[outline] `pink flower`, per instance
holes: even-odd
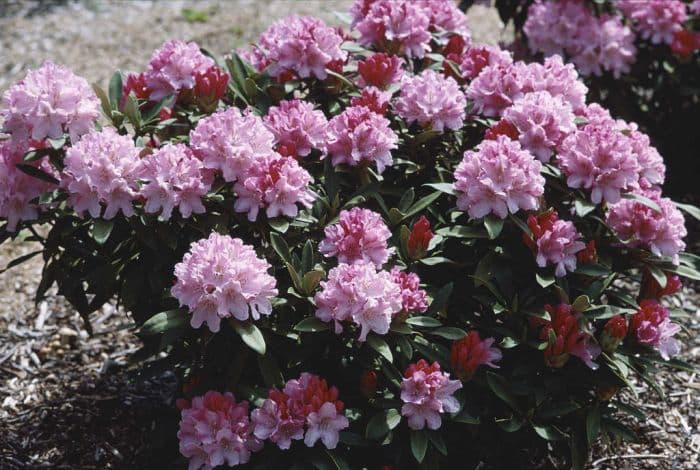
[[[518,138],[523,148],[533,153],[541,162],[548,162],[554,150],[562,142],[565,137],[576,130],[574,122],[575,117],[569,105],[559,96],[553,97],[548,91],[541,91],[527,94],[518,100],[503,113],[503,118],[511,123],[518,130]]]
[[[459,9],[453,0],[424,0],[419,2],[426,10],[430,12],[430,21],[431,29],[437,32],[447,32],[456,33],[468,38],[469,32],[466,15]]]
[[[298,214],[297,203],[308,208],[317,196],[308,187],[313,179],[306,170],[301,167],[295,159],[277,154],[271,154],[255,161],[252,165],[237,181],[234,186],[234,190],[238,196],[234,204],[234,209],[238,212],[247,212],[249,221],[256,221],[260,207],[265,209],[268,218],[283,216],[294,217]]]
[[[270,107],[264,119],[265,124],[275,137],[278,145],[283,145],[289,150],[293,149],[295,155],[304,157],[309,155],[314,148],[325,154],[328,121],[322,111],[314,109],[313,103],[295,99],[289,101],[283,100],[276,106]]]
[[[172,295],[179,301],[181,306],[187,306],[192,314],[191,324],[193,328],[199,328],[205,321],[211,331],[219,332],[221,319],[233,317],[238,320],[244,321],[250,318],[257,320],[261,315],[269,315],[272,311],[271,298],[277,295],[276,280],[266,272],[271,267],[266,260],[258,258],[253,248],[237,238],[213,233],[207,238],[193,243],[181,262],[176,265],[174,272],[176,279],[175,284],[171,290]]]
[[[449,373],[440,371],[440,366],[436,361],[431,365],[421,358],[417,363],[411,364],[405,372],[401,387],[401,399],[404,403],[401,410],[401,414],[408,418],[408,426],[414,430],[420,430],[426,427],[432,430],[439,429],[442,423],[440,414],[445,413],[457,412],[460,408],[459,403],[453,394],[462,387],[461,381],[449,380]]]
[[[360,97],[352,97],[350,103],[352,107],[356,107],[363,106],[378,114],[383,116],[386,114],[391,97],[391,93],[383,91],[373,86],[368,86],[362,89]]]
[[[572,188],[582,188],[591,190],[591,199],[595,204],[603,201],[614,203],[620,200],[621,194],[635,188],[639,177],[639,164],[629,138],[617,129],[614,122],[590,122],[567,137],[561,144],[557,158],[557,162],[562,171],[566,175],[568,186]]]
[[[289,449],[292,440],[299,440],[303,438],[306,445],[312,448],[319,439],[327,449],[335,449],[339,440],[339,432],[349,426],[349,420],[343,415],[344,405],[338,398],[338,390],[334,387],[329,387],[324,379],[310,373],[302,373],[299,379],[288,380],[282,392],[276,389],[269,390],[269,398],[265,400],[262,407],[251,412],[255,435],[261,439],[269,439],[283,449]],[[304,436],[304,426],[306,431]]]
[[[567,271],[572,272],[576,269],[577,259],[576,253],[585,249],[586,245],[581,240],[581,236],[572,222],[558,219],[558,214],[554,212],[549,212],[537,217],[531,215],[528,219],[528,225],[532,233],[532,238],[526,241],[533,251],[538,266],[544,267],[548,264],[556,264],[555,275],[561,277],[565,276]]]
[[[269,131],[260,118],[247,111],[242,113],[238,108],[231,107],[215,113],[202,119],[198,122],[197,127],[190,132],[190,146],[197,157],[202,161],[205,168],[221,171],[224,180],[228,182],[234,182],[244,174],[257,160],[263,160],[274,153],[273,147],[275,140],[274,135]]]
[[[563,367],[571,355],[579,357],[590,369],[597,369],[598,365],[594,361],[600,353],[600,349],[595,343],[591,342],[591,336],[582,330],[580,326],[582,316],[581,312],[574,312],[570,304],[561,304],[557,305],[545,305],[545,309],[549,314],[552,320],[545,320],[532,317],[532,325],[542,327],[539,331],[539,340],[549,342],[544,351],[545,362],[548,367],[559,368]]]
[[[286,18],[276,21],[260,36],[257,46],[268,67],[267,71],[271,77],[279,77],[285,74],[292,73],[302,78],[315,77],[322,80],[327,77],[326,67],[335,62],[345,62],[348,53],[340,48],[344,38],[321,20],[313,17],[293,15]]]
[[[672,337],[681,330],[680,326],[671,322],[668,310],[656,300],[646,299],[641,301],[640,308],[630,319],[629,329],[632,336],[639,344],[652,347],[658,350],[661,356],[666,360],[680,352],[681,344],[677,339]]]
[[[445,128],[455,130],[461,128],[466,114],[466,99],[457,82],[451,77],[446,77],[441,74],[430,69],[426,69],[419,75],[404,79],[402,84],[400,97],[396,100],[393,110],[410,124],[416,122],[422,127],[429,128],[436,131],[442,132]]]
[[[687,15],[685,3],[679,0],[616,0],[615,4],[635,25],[635,29],[639,32],[642,38],[648,39],[654,44],[664,43],[671,45],[674,33],[682,28],[682,24],[686,21]]]
[[[402,303],[402,311],[408,313],[422,313],[426,312],[428,308],[426,291],[420,288],[420,279],[416,273],[411,273],[403,271],[398,267],[394,267],[390,272],[392,280],[401,289]]]
[[[202,199],[211,188],[211,178],[203,170],[202,164],[184,144],[167,144],[144,158],[140,161],[139,178],[146,183],[139,193],[145,198],[144,211],[154,213],[162,209],[160,217],[164,221],[170,219],[174,208],[178,207],[180,214],[186,219],[193,213],[199,214],[205,211]]]
[[[639,174],[638,185],[643,189],[650,189],[655,187],[659,187],[665,182],[665,173],[666,169],[663,158],[655,147],[651,145],[650,140],[648,135],[640,131],[635,123],[623,123],[623,127],[629,138],[634,154],[636,155],[639,167]]]
[[[41,206],[31,203],[32,200],[55,187],[54,185],[27,174],[19,170],[16,165],[23,162],[23,152],[17,150],[11,142],[1,142],[0,147],[0,217],[7,220],[6,230],[14,233],[20,221],[37,220]],[[28,164],[38,168],[51,175],[57,176],[49,162],[47,156],[37,161]]]
[[[317,308],[315,315],[323,322],[335,322],[335,330],[338,335],[342,332],[341,322],[350,321],[361,328],[359,341],[365,341],[368,333],[371,331],[381,335],[388,333],[392,318],[396,314],[402,310],[402,298],[401,291],[398,285],[392,281],[391,275],[385,271],[377,272],[374,266],[368,263],[346,264],[342,263],[330,270],[327,281],[321,281],[322,291],[317,293],[314,300]]]
[[[607,222],[616,233],[619,238],[634,247],[645,247],[657,256],[670,256],[674,263],[678,264],[678,254],[686,247],[682,239],[687,235],[684,216],[670,199],[661,196],[659,191],[647,190],[639,193],[650,199],[659,206],[660,212],[644,204],[633,199],[625,199],[610,207],[607,217]]]
[[[499,136],[494,140],[487,140],[482,142],[476,151],[468,151],[464,153],[464,158],[455,171],[455,180],[454,187],[458,194],[457,206],[460,210],[467,211],[472,218],[480,218],[492,213],[503,219],[510,213],[515,213],[519,210],[535,210],[539,205],[538,199],[544,194],[544,178],[540,175],[541,163],[530,153],[522,149],[519,143],[504,136]]]
[[[450,354],[450,364],[456,375],[461,381],[467,381],[471,379],[479,366],[484,365],[494,368],[500,368],[494,363],[502,360],[502,352],[497,348],[492,346],[495,340],[491,337],[482,340],[478,332],[473,330],[461,339],[453,342]]]
[[[691,12],[696,15],[700,15],[700,0],[692,0],[692,2],[688,7]]]
[[[28,72],[24,79],[14,84],[3,93],[1,115],[4,120],[4,132],[10,133],[14,143],[23,146],[30,139],[38,141],[48,138],[57,139],[67,132],[70,136],[71,142],[76,143],[80,137],[94,128],[94,122],[99,116],[99,100],[86,80],[73,74],[68,68],[47,61],[39,68]]]
[[[358,81],[358,86],[362,87],[373,86],[382,89],[384,89],[391,85],[400,81],[404,74],[402,67],[404,63],[403,59],[397,56],[384,53],[376,53],[364,60],[359,60],[357,64],[359,76]]]
[[[212,469],[221,465],[233,466],[247,463],[252,453],[261,450],[263,444],[252,434],[252,425],[248,416],[248,401],[237,402],[231,393],[222,394],[215,391],[209,391],[203,396],[194,397],[190,407],[182,410],[178,434],[180,453],[190,460],[188,469],[193,470],[201,468]]]
[[[507,66],[511,65],[513,61],[510,53],[495,46],[485,45],[468,47],[464,53],[462,53],[457,62],[462,78],[470,80],[476,77],[486,66]]]
[[[341,263],[371,262],[379,268],[386,263],[393,250],[387,247],[387,240],[391,237],[391,233],[379,214],[370,210],[357,207],[348,210],[341,210],[338,223],[325,227],[325,238],[319,243],[319,251],[327,257],[336,256]]]
[[[421,58],[430,50],[429,43],[432,37],[429,31],[431,20],[430,11],[418,2],[414,2],[407,0],[375,0],[370,3],[360,0],[356,0],[351,12],[353,16],[353,26],[360,34],[359,43],[366,47],[374,46],[383,51],[413,57]]]
[[[169,40],[154,52],[150,60],[145,76],[146,85],[151,92],[149,99],[156,102],[169,95],[175,95],[184,90],[190,90],[195,87],[197,74],[205,74],[210,67],[215,66],[214,61],[202,53],[198,45],[193,42],[189,43],[177,40]]]
[[[111,220],[120,210],[127,218],[134,214],[132,203],[138,196],[138,181],[140,164],[139,151],[129,135],[120,135],[112,128],[105,128],[101,131],[89,133],[68,149],[64,160],[65,166],[60,185],[69,193],[68,202],[79,215],[87,211],[94,218],[100,217],[102,203],[106,206],[102,218]]]
[[[364,163],[368,164],[375,163],[379,174],[383,172],[386,166],[390,166],[392,162],[391,150],[397,148],[398,136],[390,129],[390,122],[384,117],[363,106],[356,107],[352,106],[347,108],[340,114],[331,119],[329,123],[329,129],[328,152],[331,156],[333,165],[346,164],[350,166],[356,166]]]

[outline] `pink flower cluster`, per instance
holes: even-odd
[[[7,219],[6,228],[8,232],[14,232],[19,222],[34,220],[38,218],[40,208],[29,201],[54,188],[52,184],[26,174],[18,169],[16,165],[23,162],[23,153],[14,148],[11,142],[1,142],[0,147],[0,218]],[[49,163],[47,157],[30,164],[49,174],[55,173]]]
[[[582,188],[591,190],[591,199],[595,204],[603,201],[614,203],[620,200],[621,194],[637,187],[640,169],[638,160],[630,140],[620,130],[616,122],[599,117],[593,120],[570,135],[561,143],[556,162],[566,177],[568,186],[572,188]]]
[[[516,100],[527,93],[539,91],[547,91],[553,96],[561,96],[562,100],[570,105],[574,112],[581,110],[585,105],[586,87],[578,78],[578,74],[572,64],[564,64],[560,56],[555,55],[545,59],[544,64],[516,62],[509,64],[505,62],[501,62],[485,67],[468,86],[466,94],[469,99],[474,101],[475,107],[474,111],[487,116],[498,116]]]
[[[320,440],[327,449],[334,449],[339,441],[339,432],[349,426],[349,420],[343,415],[344,405],[338,398],[338,391],[336,387],[329,387],[324,379],[310,373],[302,373],[299,379],[288,380],[282,391],[275,389],[270,390],[268,396],[261,407],[253,411],[251,418],[254,425],[254,435],[260,439],[268,439],[282,449],[289,449],[293,440],[304,440],[305,446],[312,447]]]
[[[400,96],[394,104],[394,111],[410,124],[416,122],[422,127],[441,132],[446,129],[456,130],[461,128],[466,114],[466,99],[457,82],[451,77],[447,77],[430,69],[426,69],[421,74],[405,79],[402,83]]]
[[[478,332],[473,330],[461,339],[453,342],[450,354],[450,364],[456,375],[461,381],[467,381],[471,379],[480,365],[484,365],[494,368],[500,368],[495,363],[502,359],[502,352],[497,348],[492,346],[495,341],[493,337],[486,338],[482,340]]]
[[[577,130],[574,121],[575,117],[570,105],[559,96],[553,96],[547,91],[531,92],[519,99],[503,113],[503,118],[509,122],[517,129],[518,138],[523,148],[530,151],[542,162],[548,162],[553,152],[569,134]]]
[[[431,365],[421,358],[417,363],[411,364],[405,372],[401,385],[401,399],[404,403],[401,410],[401,414],[408,418],[408,426],[414,430],[420,430],[426,427],[432,430],[439,429],[442,423],[441,414],[460,411],[459,401],[452,395],[463,386],[460,381],[449,379],[449,373],[442,372],[439,364],[435,362]]]
[[[670,199],[662,196],[658,190],[649,190],[638,193],[652,201],[660,208],[660,212],[642,202],[631,199],[625,199],[610,207],[607,217],[607,222],[613,229],[619,238],[634,247],[642,246],[648,249],[657,256],[666,256],[671,257],[674,263],[678,264],[678,255],[685,247],[683,239],[687,234],[684,216]]]
[[[4,120],[4,132],[11,133],[13,142],[21,147],[30,139],[40,141],[46,138],[58,139],[67,132],[70,136],[71,142],[76,143],[82,135],[94,128],[94,123],[99,115],[99,100],[86,80],[73,74],[69,69],[46,61],[40,68],[28,72],[24,79],[14,84],[3,93],[0,115]]]
[[[624,136],[628,137],[633,152],[636,156],[639,167],[638,184],[642,189],[648,189],[657,188],[664,184],[666,168],[662,157],[656,148],[651,145],[648,135],[638,130],[638,126],[634,123],[625,123],[622,121],[618,121],[622,128]]]
[[[247,463],[250,459],[252,453],[261,450],[263,445],[253,434],[253,425],[248,418],[248,401],[237,402],[231,393],[222,394],[215,391],[209,391],[203,396],[193,397],[190,407],[181,410],[181,418],[177,435],[181,454],[190,460],[188,469],[193,470],[203,468],[207,470],[223,465],[234,466]]]
[[[398,267],[394,267],[390,272],[391,278],[394,283],[400,287],[402,299],[402,311],[408,313],[423,313],[427,311],[428,307],[426,291],[420,288],[420,279],[416,273],[410,273],[402,270]]]
[[[314,17],[293,15],[275,22],[266,31],[261,34],[257,45],[258,49],[247,57],[252,60],[254,66],[261,71],[266,67],[270,76],[280,78],[295,76],[302,78],[315,77],[322,80],[327,77],[326,69],[335,65],[344,63],[348,53],[340,48],[344,39],[338,32],[319,19]]]
[[[601,75],[603,69],[612,72],[616,77],[629,71],[636,58],[635,37],[631,30],[623,24],[619,16],[602,15],[598,17],[592,9],[587,6],[583,0],[567,0],[561,1],[539,0],[529,7],[527,19],[523,28],[528,40],[528,45],[533,52],[541,52],[547,56],[556,54],[568,56],[583,75]]]
[[[541,163],[530,153],[522,148],[520,144],[504,136],[498,136],[496,140],[484,140],[476,151],[465,151],[463,160],[456,169],[454,187],[458,194],[457,206],[460,210],[467,211],[471,218],[480,218],[492,213],[502,219],[510,213],[515,213],[519,210],[535,210],[540,205],[538,200],[544,193],[544,177],[540,175]]]
[[[382,90],[373,86],[368,86],[363,88],[360,97],[352,97],[350,102],[351,106],[356,107],[363,106],[380,115],[385,116],[388,109],[391,98],[391,92]]]
[[[314,148],[325,154],[328,121],[322,111],[314,109],[313,104],[299,99],[281,101],[277,106],[270,107],[264,119],[265,124],[275,137],[279,152],[285,155],[307,157]]]
[[[103,219],[112,219],[120,211],[127,217],[134,215],[132,202],[138,197],[139,191],[138,181],[140,165],[139,150],[135,145],[131,137],[127,135],[120,135],[112,128],[105,128],[101,131],[87,134],[78,142],[69,147],[64,160],[65,166],[61,180],[61,185],[69,194],[68,202],[79,215],[87,211],[94,218],[99,218],[102,210],[101,204],[105,205]]]
[[[237,107],[230,107],[225,110],[219,111],[200,120],[196,128],[190,132],[190,145],[196,156],[201,159],[205,168],[221,171],[224,181],[234,182],[243,176],[255,161],[262,160],[274,153],[275,137],[268,129],[260,118],[248,111],[242,113]]]
[[[317,308],[315,316],[325,322],[334,322],[336,334],[342,332],[342,321],[351,321],[361,328],[359,340],[364,342],[370,331],[380,335],[388,333],[393,316],[403,309],[403,300],[400,287],[392,279],[390,273],[383,271],[378,272],[372,264],[366,263],[346,264],[342,263],[330,270],[327,281],[321,281],[322,290],[317,293],[314,300]]]
[[[457,64],[461,73],[461,78],[465,80],[471,80],[477,76],[486,66],[501,66],[506,67],[510,65],[513,61],[510,53],[495,46],[485,45],[469,45],[451,58],[448,53],[447,58]]]
[[[196,75],[206,74],[211,67],[215,67],[215,62],[201,52],[199,46],[193,42],[189,43],[177,40],[171,40],[166,42],[154,52],[150,60],[147,70],[144,75],[146,87],[150,91],[149,100],[157,101],[169,95],[175,95],[182,91],[194,89],[196,82]]]
[[[379,214],[368,209],[356,207],[349,210],[341,210],[338,223],[325,227],[325,238],[319,243],[319,251],[327,257],[336,256],[339,262],[351,264],[358,262],[371,262],[379,269],[386,263],[393,250],[388,248],[387,240],[391,237],[391,233]]]
[[[383,51],[421,58],[430,51],[431,31],[440,32],[451,32],[468,35],[465,16],[451,0],[424,0],[420,1],[406,0],[356,0],[351,10],[353,27],[360,33],[359,42],[366,47],[373,46]]]
[[[272,311],[271,298],[277,295],[276,280],[266,272],[270,267],[266,260],[258,258],[253,248],[239,239],[213,232],[208,238],[193,243],[181,262],[176,265],[174,271],[176,281],[170,292],[179,302],[181,306],[187,306],[192,314],[191,324],[193,328],[199,328],[205,321],[212,332],[219,332],[221,319],[233,317],[238,320],[259,319],[261,315],[269,315]]]
[[[234,209],[238,212],[247,212],[249,221],[255,221],[260,208],[265,208],[267,217],[271,218],[280,216],[295,217],[298,213],[297,203],[309,208],[317,196],[307,187],[313,180],[310,174],[300,166],[294,158],[281,156],[275,153],[254,161],[234,185],[234,190],[238,196],[234,204]]]
[[[552,320],[545,320],[533,317],[532,323],[536,326],[541,327],[539,331],[539,340],[549,342],[544,351],[545,363],[551,368],[562,368],[571,355],[578,357],[591,369],[597,369],[598,365],[594,361],[600,353],[598,345],[591,341],[591,335],[583,331],[580,326],[582,314],[574,311],[570,304],[560,304],[556,305],[545,305],[545,309],[549,314]],[[554,335],[555,340],[551,341],[550,336]]]
[[[392,164],[391,150],[397,148],[398,137],[391,129],[389,120],[364,106],[352,106],[347,108],[340,114],[332,118],[329,123],[328,152],[331,156],[333,165],[346,164],[350,166],[357,166],[361,164],[375,164],[379,173]]]
[[[397,56],[384,53],[376,53],[364,60],[359,60],[357,64],[359,76],[358,81],[358,86],[362,87],[373,86],[381,89],[385,89],[389,86],[400,81],[404,74],[402,67],[404,64],[404,60]]]
[[[572,222],[558,219],[558,214],[553,211],[544,214],[538,217],[531,215],[528,219],[528,225],[532,233],[532,238],[526,237],[525,241],[529,245],[536,257],[537,265],[541,267],[551,264],[555,265],[555,276],[560,277],[565,276],[567,271],[572,272],[576,269],[577,259],[576,253],[586,249],[586,244],[581,241],[581,236]]]
[[[668,310],[656,300],[646,299],[640,302],[640,308],[630,319],[630,333],[639,344],[657,349],[662,357],[667,360],[671,357],[679,353],[681,348],[681,343],[672,336],[681,331],[680,326],[671,322]]]
[[[141,189],[140,194],[145,199],[144,210],[150,213],[161,211],[160,218],[166,220],[170,219],[174,208],[177,207],[181,215],[187,219],[192,213],[200,214],[205,211],[202,199],[211,188],[211,177],[204,172],[201,161],[195,157],[189,148],[183,144],[167,144],[141,160],[138,172],[139,178],[146,183]]]
[[[684,2],[679,0],[616,0],[615,4],[634,24],[635,30],[639,32],[642,38],[648,39],[654,44],[664,43],[670,45],[673,41],[675,33],[680,30],[687,17],[686,6]]]

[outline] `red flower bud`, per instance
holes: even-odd
[[[204,72],[195,75],[195,84],[193,92],[196,101],[199,106],[205,110],[212,111],[216,108],[218,101],[225,96],[230,78],[227,72],[223,72],[218,66],[211,66]]]
[[[537,246],[536,241],[547,231],[551,231],[555,222],[558,220],[558,215],[556,211],[549,211],[537,216],[531,215],[528,217],[527,224],[532,234],[531,236],[523,232],[523,242],[531,249],[533,253],[537,254]]]
[[[518,131],[508,120],[502,119],[486,131],[485,135],[485,139],[490,140],[496,140],[497,136],[502,135],[509,137],[512,140],[517,140],[519,135]]]
[[[696,33],[686,29],[682,29],[675,32],[673,41],[671,44],[671,49],[674,54],[682,58],[687,58],[693,54],[695,50],[700,49],[700,33]]]
[[[120,110],[122,110],[130,93],[133,93],[136,98],[143,100],[148,100],[151,90],[147,87],[146,82],[145,73],[141,73],[137,74],[133,73],[129,73],[126,80],[122,88],[122,96],[120,104]]]
[[[383,89],[398,81],[402,74],[402,68],[403,60],[397,56],[390,56],[385,53],[376,53],[364,60],[358,61],[358,70],[361,79],[359,84],[362,86],[374,86]]]
[[[628,329],[627,320],[621,315],[615,315],[608,320],[604,326],[599,341],[602,350],[608,353],[614,352],[627,334]]]
[[[619,391],[619,387],[612,385],[602,385],[597,387],[596,394],[597,398],[601,401],[608,401]]]
[[[582,264],[592,264],[597,263],[598,259],[596,247],[595,240],[591,240],[586,244],[586,248],[576,254],[578,262]]]
[[[376,372],[372,370],[364,370],[360,378],[360,391],[362,395],[368,398],[372,397],[376,393],[378,381],[378,378]]]
[[[677,275],[673,275],[669,273],[665,273],[666,277],[666,285],[662,288],[648,269],[645,269],[642,277],[640,293],[640,298],[647,299],[659,299],[665,296],[674,294],[678,292],[682,289],[682,283],[680,279]]]
[[[413,226],[408,238],[407,246],[409,257],[414,260],[417,260],[423,258],[427,252],[430,240],[432,239],[434,235],[430,229],[430,223],[425,216],[421,216],[417,222]]]

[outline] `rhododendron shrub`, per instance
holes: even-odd
[[[693,151],[700,143],[692,123],[698,120],[697,103],[700,93],[700,12],[697,2],[685,0],[497,0],[495,4],[504,23],[512,22],[515,27],[515,40],[512,47],[520,56],[538,59],[559,55],[575,66],[591,89],[590,98],[613,110],[615,115],[637,123],[652,136],[654,142],[664,156],[669,167],[668,190],[678,197],[694,191],[694,174],[700,173],[700,164]],[[466,6],[474,2],[468,0],[461,2]]]
[[[684,207],[661,193],[666,171],[662,154],[643,130],[592,101],[575,67],[555,55],[540,63],[517,60],[506,50],[472,43],[463,14],[449,0],[354,2],[349,29],[336,29],[312,17],[278,20],[256,43],[217,62],[193,43],[169,40],[142,71],[115,74],[106,90],[96,84],[92,91],[66,69],[46,64],[9,89],[3,105],[3,141],[0,145],[0,237],[41,241],[44,264],[37,300],[55,284],[90,326],[91,313],[113,299],[129,313],[144,344],[133,363],[144,362],[143,375],[166,367],[178,376],[179,427],[169,435],[190,469],[245,465],[251,468],[391,468],[522,467],[524,462],[544,462],[548,451],[564,451],[569,464],[580,469],[597,435],[627,435],[619,413],[635,411],[634,403],[614,395],[635,377],[653,384],[657,364],[685,368],[674,356],[683,349],[682,314],[669,300],[687,278],[700,279],[698,258],[685,252]]]

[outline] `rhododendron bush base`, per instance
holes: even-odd
[[[166,367],[178,373],[179,451],[191,469],[246,465],[256,468],[452,468],[456,465],[528,466],[555,452],[570,465],[581,469],[596,438],[629,436],[620,414],[639,415],[635,403],[617,394],[635,377],[653,385],[657,366],[690,367],[673,357],[683,348],[682,313],[668,302],[686,278],[700,280],[700,258],[685,252],[684,214],[662,192],[666,167],[647,135],[590,100],[575,68],[557,57],[526,64],[496,47],[472,44],[464,16],[450,0],[356,0],[348,30],[335,29],[312,17],[293,17],[274,23],[255,44],[217,60],[195,44],[172,40],[156,51],[142,73],[115,73],[106,89],[88,84],[65,68],[46,62],[3,95],[4,140],[0,143],[0,212],[2,241],[22,234],[41,243],[44,265],[37,300],[55,284],[90,326],[91,313],[113,298],[132,316],[144,346],[133,358],[145,371]]]

